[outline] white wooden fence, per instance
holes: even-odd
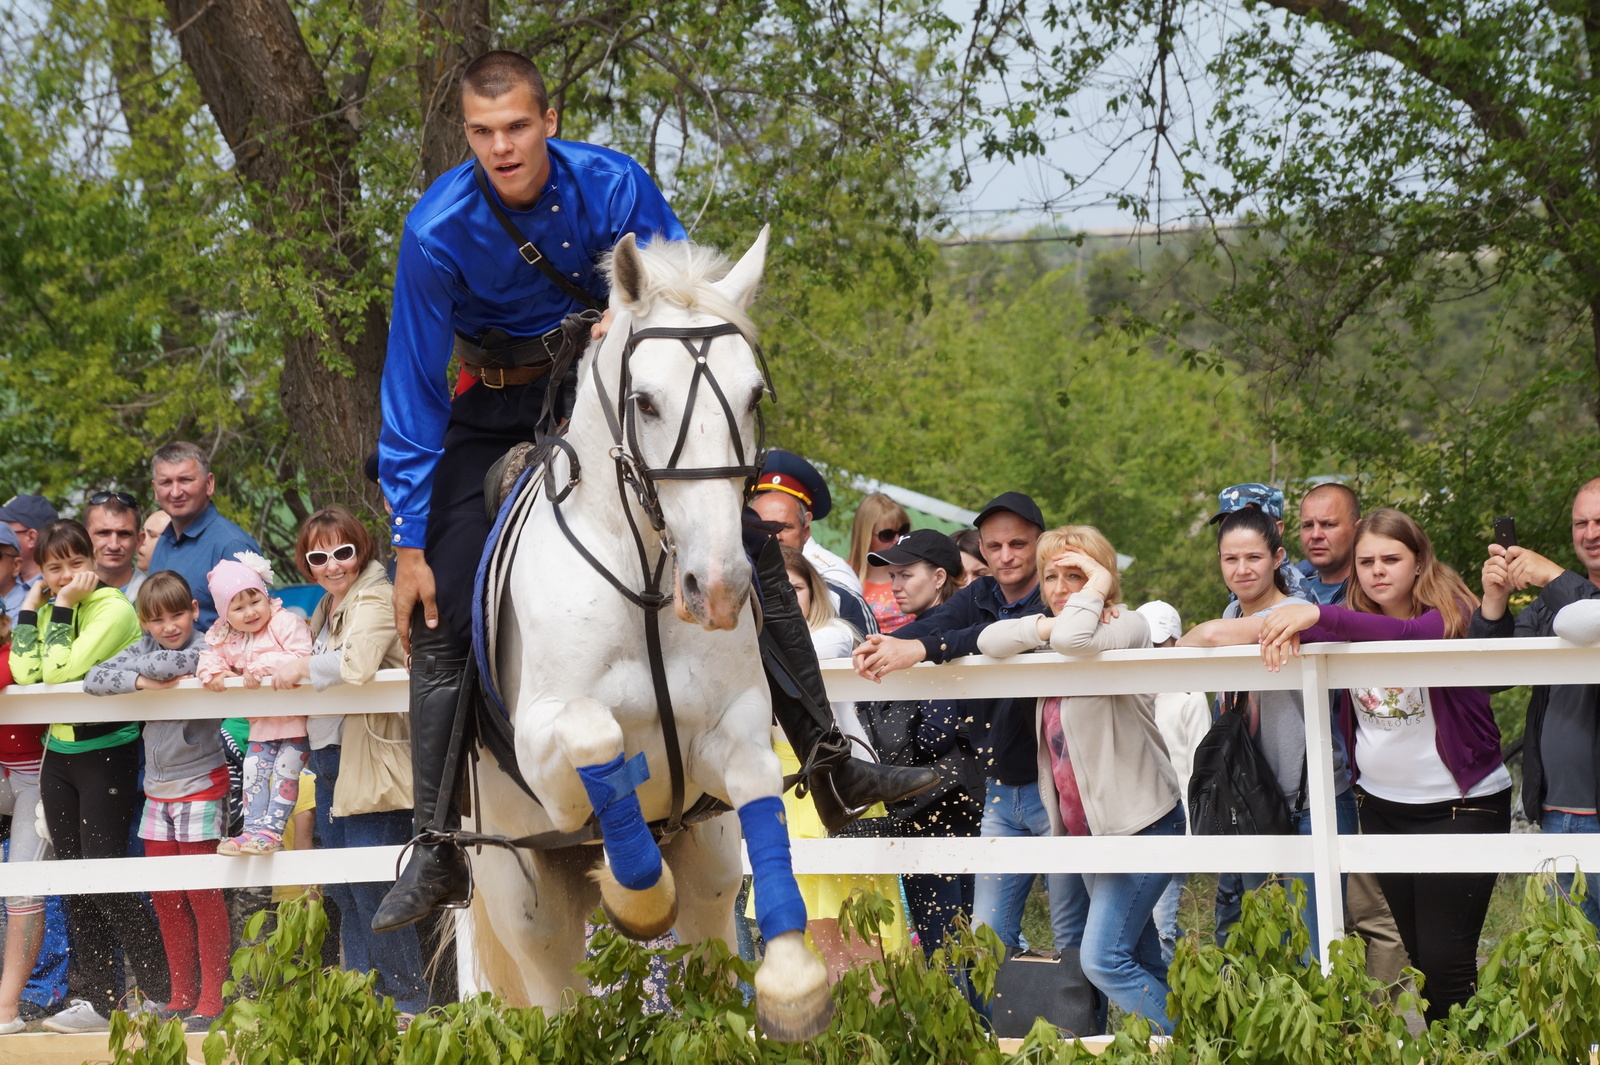
[[[832,699],[959,698],[1216,690],[1302,690],[1305,700],[1312,835],[1296,837],[1247,837],[796,840],[793,847],[795,870],[801,873],[960,873],[1311,871],[1316,881],[1319,925],[1326,940],[1343,928],[1341,892],[1333,889],[1340,871],[1534,872],[1546,867],[1600,869],[1600,835],[1338,836],[1334,831],[1329,690],[1358,685],[1489,686],[1600,683],[1600,650],[1544,639],[1309,645],[1279,673],[1268,673],[1254,647],[1117,651],[1078,659],[1043,653],[1002,661],[976,657],[894,673],[878,685],[854,675],[846,661],[825,663],[823,671]],[[289,852],[250,858],[203,856],[7,864],[0,867],[0,896],[392,880],[399,847]],[[216,695],[186,681],[176,689],[106,698],[86,697],[78,684],[15,686],[0,692],[0,721],[17,724],[275,715],[398,712],[406,710],[405,673],[389,669],[368,686],[282,692],[238,689]]]

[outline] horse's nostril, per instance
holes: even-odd
[[[683,590],[686,597],[698,597],[700,592],[698,581],[693,572],[684,574],[682,580]]]

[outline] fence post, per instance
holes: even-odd
[[[1307,765],[1307,806],[1311,816],[1313,868],[1316,910],[1321,943],[1315,944],[1325,973],[1330,968],[1328,944],[1344,935],[1344,910],[1333,772],[1333,754],[1327,660],[1323,654],[1308,654],[1302,658],[1302,673]]]

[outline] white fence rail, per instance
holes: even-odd
[[[1600,650],[1549,639],[1309,645],[1278,674],[1266,671],[1255,648],[1121,650],[1078,659],[1043,653],[1000,662],[977,657],[893,673],[877,685],[855,675],[843,660],[823,665],[831,698],[845,700],[1104,694],[1197,690],[1301,690],[1307,711],[1308,788],[1314,832],[1309,836],[1138,838],[795,840],[794,866],[799,873],[959,873],[1311,871],[1318,884],[1318,917],[1326,937],[1344,927],[1340,891],[1331,890],[1340,871],[1532,872],[1547,867],[1600,869],[1600,835],[1339,836],[1333,832],[1332,734],[1329,723],[1329,691],[1354,685],[1491,686],[1600,683]],[[279,853],[250,859],[212,856],[8,864],[0,867],[0,896],[386,880],[393,877],[398,847]],[[187,681],[176,689],[106,698],[85,696],[80,685],[20,686],[0,691],[0,723],[33,723],[393,712],[406,709],[405,673],[389,669],[367,686],[289,692],[234,690],[218,695]]]

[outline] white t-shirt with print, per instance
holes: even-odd
[[[1512,786],[1509,773],[1502,764],[1463,796],[1454,778],[1437,751],[1437,724],[1427,688],[1362,687],[1349,689],[1357,728],[1357,755],[1362,789],[1382,799],[1399,803],[1424,804],[1492,794]]]

